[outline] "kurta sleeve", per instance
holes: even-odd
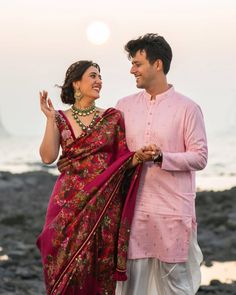
[[[123,107],[122,99],[118,100],[118,101],[115,107],[115,108],[123,113],[124,112]]]
[[[161,168],[165,170],[172,171],[192,171],[201,170],[206,167],[208,154],[206,134],[203,116],[201,109],[198,105],[194,104],[193,106],[186,111],[186,115],[184,127],[184,136],[185,152],[167,152],[163,151],[163,160]]]

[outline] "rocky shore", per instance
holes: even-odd
[[[48,200],[55,181],[56,177],[46,172],[31,172],[19,174],[12,174],[8,172],[0,172],[0,294],[7,295],[41,295],[45,294],[43,281],[40,255],[35,245],[35,241],[43,225]],[[204,256],[206,265],[210,266],[212,261],[229,261],[236,260],[236,187],[230,190],[219,192],[199,192],[196,201],[199,230],[198,237]],[[208,286],[201,286],[198,295],[207,294],[211,295],[216,294],[236,294],[236,282],[231,284],[223,284],[219,281],[215,280]]]

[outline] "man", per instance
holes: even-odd
[[[195,171],[203,169],[207,162],[207,144],[203,117],[200,107],[194,102],[176,91],[172,85],[168,84],[166,76],[169,70],[172,57],[172,51],[170,46],[163,37],[156,34],[147,34],[129,42],[124,46],[132,63],[130,72],[135,76],[137,88],[145,89],[142,91],[119,100],[116,107],[123,112],[125,120],[127,142],[130,150],[136,150],[144,146],[143,152],[152,150],[154,156],[140,155],[140,160],[145,160],[139,188],[130,237],[128,260],[128,279],[117,292],[123,295],[153,295],[152,286],[154,280],[158,295],[186,294],[191,295],[195,294],[200,284],[200,264],[202,260],[202,254],[197,242],[195,207]]]

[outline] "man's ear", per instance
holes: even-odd
[[[158,59],[155,61],[155,63],[157,71],[163,71],[163,64],[162,60]]]

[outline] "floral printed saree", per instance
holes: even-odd
[[[47,294],[54,295],[64,294],[89,295],[115,294],[116,280],[125,280],[126,263],[130,228],[135,204],[135,200],[141,169],[140,165],[135,168],[128,169],[133,153],[128,150],[125,139],[124,123],[121,113],[111,107],[105,111],[101,117],[97,118],[97,122],[92,130],[83,132],[77,139],[74,134],[71,125],[62,111],[57,112],[56,119],[60,134],[62,154],[58,162],[58,167],[61,173],[56,182],[48,206],[44,228],[37,241],[42,257]]]

